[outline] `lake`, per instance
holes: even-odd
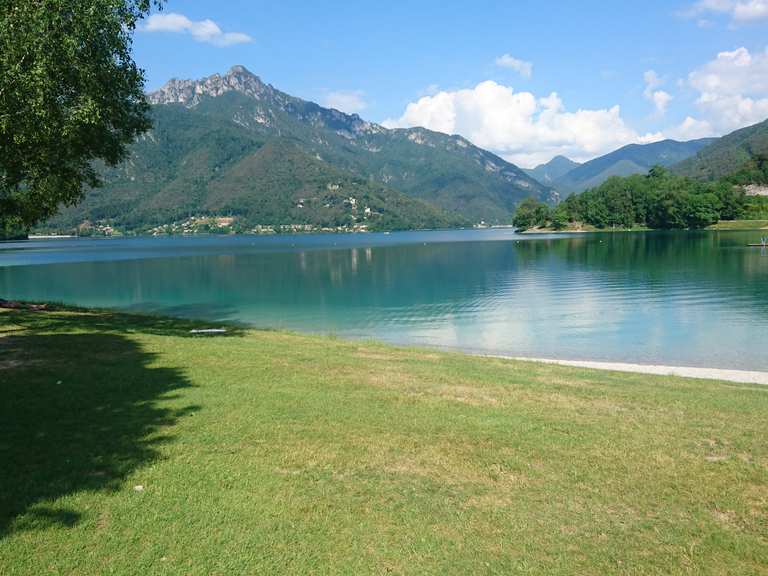
[[[746,243],[759,241],[760,232],[676,232],[558,235],[519,235],[507,229],[346,235],[234,236],[38,240],[0,243],[0,297],[159,313],[217,321],[235,320],[261,327],[274,327],[502,355],[637,362],[757,370],[768,370],[768,255],[761,248],[747,248]]]

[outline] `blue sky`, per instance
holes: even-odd
[[[768,0],[733,0],[613,2],[537,2],[339,1],[334,2],[169,0],[160,17],[149,21],[135,37],[135,57],[147,73],[148,89],[156,89],[171,77],[198,78],[242,64],[284,92],[343,109],[391,126],[419,125],[460,134],[522,165],[532,165],[561,152],[582,161],[625,143],[671,137],[683,139],[723,133],[768,117]]]

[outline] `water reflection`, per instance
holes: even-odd
[[[157,254],[144,242],[132,256],[129,243],[120,244],[120,259],[109,260],[108,243],[88,244],[84,253],[75,248],[57,263],[0,267],[0,293],[17,298],[64,301],[89,306],[120,307],[216,320],[236,319],[257,325],[316,331],[505,354],[654,362],[759,369],[768,369],[768,361],[762,351],[768,331],[768,259],[757,250],[746,248],[750,233],[617,234],[535,239],[513,236],[473,235],[443,232],[436,243],[428,233],[408,236],[409,242],[387,241],[365,245],[371,239],[359,236],[359,245],[350,245],[350,238],[328,237],[325,243],[266,249],[262,245],[244,246],[241,240],[219,243],[194,252],[184,245],[177,256],[167,255],[168,246],[159,242]]]

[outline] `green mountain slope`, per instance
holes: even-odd
[[[562,193],[569,194],[597,186],[601,184],[612,176],[626,176],[646,173],[653,165],[671,166],[695,154],[715,139],[701,139],[687,142],[679,142],[672,140],[666,140],[645,145],[633,144],[625,146],[615,151],[587,162],[569,172],[556,180],[553,184],[556,189]]]
[[[558,155],[548,162],[540,165],[532,169],[524,169],[528,175],[545,185],[550,186],[558,179],[564,176],[571,171],[581,165],[580,163],[573,161],[563,155]]]
[[[754,163],[768,159],[768,119],[758,124],[741,129],[720,138],[701,150],[694,156],[674,166],[673,171],[679,174],[699,179],[705,179],[710,180],[732,175],[737,172],[751,170]]]
[[[552,201],[554,192],[525,174],[521,169],[457,136],[451,136],[419,128],[392,130],[288,95],[265,83],[239,65],[223,76],[215,75],[199,81],[173,80],[150,96],[156,126],[135,144],[129,161],[106,174],[106,187],[90,192],[81,206],[65,210],[51,224],[55,226],[73,225],[83,220],[110,220],[132,226],[165,223],[198,214],[241,216],[250,224],[303,224],[351,220],[352,215],[324,208],[328,202],[304,202],[304,208],[296,208],[299,199],[320,198],[333,192],[340,198],[365,198],[372,212],[380,214],[379,223],[400,222],[397,227],[476,222],[508,222],[518,202],[529,196]]]
[[[75,226],[83,220],[104,221],[121,228],[139,229],[180,221],[193,216],[237,216],[245,226],[297,224],[324,227],[364,225],[371,229],[428,228],[465,225],[465,220],[399,192],[386,185],[356,176],[305,153],[288,137],[268,137],[234,123],[220,122],[216,117],[198,113],[178,104],[154,108],[154,130],[139,140],[129,161],[106,174],[108,186],[90,192],[81,205],[65,210],[49,224],[55,228]]]
[[[204,206],[208,213],[243,214],[248,221],[266,224],[277,222],[299,222],[317,226],[346,226],[363,223],[375,229],[433,228],[467,224],[460,218],[449,216],[446,212],[394,190],[382,184],[351,175],[303,152],[292,142],[274,138],[257,150],[238,161],[228,170],[207,185]],[[282,190],[282,194],[274,194],[274,190]]]

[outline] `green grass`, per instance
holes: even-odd
[[[556,229],[552,227],[539,227],[522,232],[525,233],[557,233],[580,232],[599,232],[603,233],[618,232],[642,232],[651,231],[650,228],[640,225],[635,225],[629,228],[623,227],[611,227],[599,228],[593,225],[580,222],[569,222],[565,228],[560,229]]]
[[[0,324],[0,574],[484,574],[768,574],[768,387],[602,372],[409,349],[278,332],[245,331],[232,326],[227,337],[190,336],[188,321],[65,310],[52,312],[2,311]]]
[[[708,229],[723,230],[751,230],[768,228],[768,220],[733,220],[731,221],[721,221],[714,225],[708,227]]]

